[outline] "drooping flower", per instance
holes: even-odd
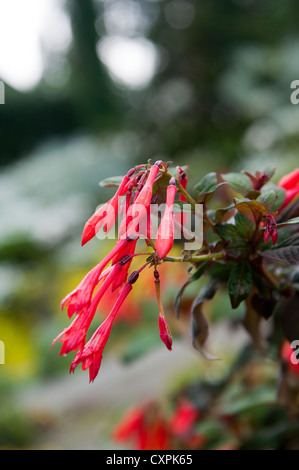
[[[158,255],[161,259],[167,256],[173,245],[174,237],[173,205],[175,197],[177,190],[174,177],[173,179],[172,177],[167,188],[167,193],[165,211],[162,217],[161,222],[159,226],[155,243],[155,248]]]
[[[160,337],[166,346],[168,350],[172,351],[172,336],[165,317],[159,315],[159,323]]]
[[[154,280],[156,292],[157,301],[159,310],[159,325],[160,337],[163,342],[167,348],[167,349],[171,351],[172,349],[172,335],[166,319],[163,307],[161,298],[160,283],[160,277],[159,272],[155,268],[154,274],[155,280]]]
[[[83,230],[82,241],[82,246],[95,236],[98,231],[99,231],[103,225],[105,233],[108,233],[115,224],[118,212],[119,198],[125,194],[132,174],[136,170],[131,169],[123,179],[114,196],[106,203],[99,208],[90,218],[86,223]]]
[[[75,289],[64,298],[61,303],[61,308],[67,307],[68,311],[68,316],[71,317],[74,313],[78,313],[85,307],[90,303],[93,293],[99,281],[100,276],[104,269],[111,260],[120,252],[124,253],[124,250],[128,250],[130,245],[133,240],[129,238],[121,240],[118,240],[114,247],[107,256],[90,271],[86,275]]]
[[[129,409],[121,421],[115,428],[112,435],[115,442],[120,443],[132,442],[135,450],[168,450],[172,449],[171,435],[170,434],[168,424],[158,407],[153,403],[147,404]]]
[[[146,224],[147,220],[147,212],[151,202],[152,196],[153,186],[156,178],[159,172],[159,168],[161,163],[162,162],[158,161],[151,167],[147,178],[145,183],[140,191],[135,196],[133,203],[129,206],[127,210],[126,215],[119,228],[119,238],[132,235],[139,232],[139,224]]]
[[[278,183],[278,186],[285,189],[286,192],[285,199],[280,209],[281,210],[287,206],[299,193],[299,168],[298,168],[293,171],[282,177]]]
[[[94,380],[98,373],[101,363],[103,350],[108,340],[112,326],[121,306],[129,294],[141,271],[148,265],[155,266],[160,263],[159,257],[166,256],[173,244],[173,203],[177,189],[174,178],[170,180],[167,190],[166,203],[166,211],[162,218],[160,226],[160,234],[157,241],[157,249],[155,249],[152,239],[152,229],[151,224],[147,223],[145,228],[138,232],[144,218],[148,223],[150,214],[150,205],[156,195],[153,188],[156,181],[163,176],[163,169],[159,175],[161,165],[167,172],[167,165],[158,160],[154,165],[140,165],[129,171],[122,180],[115,194],[106,205],[102,206],[85,224],[82,237],[82,244],[87,243],[103,225],[106,232],[116,223],[116,217],[118,213],[124,216],[115,245],[111,251],[92,269],[85,276],[75,289],[64,298],[61,303],[61,308],[66,307],[69,318],[75,315],[73,322],[54,339],[53,344],[58,341],[62,343],[60,355],[77,351],[69,371],[73,372],[80,363],[83,369],[89,369],[90,381]],[[148,253],[135,253],[137,242],[140,237],[145,238],[146,243],[154,249],[144,264],[133,273],[129,273],[133,258],[142,255],[148,256]],[[89,328],[102,301],[108,306],[107,296],[110,302],[110,313],[88,341],[87,336]],[[159,323],[160,337],[168,349],[172,349],[172,336],[166,320],[162,305],[160,300],[159,311]],[[182,182],[183,187],[186,182],[185,177],[181,172],[178,176]],[[123,196],[120,207],[118,199]],[[114,209],[108,214],[110,206]],[[167,233],[167,239],[163,239]]]
[[[111,284],[120,273],[123,267],[119,262],[110,271],[99,290],[92,299],[88,307],[83,313],[78,314],[68,328],[67,328],[53,341],[52,346],[58,340],[63,343],[60,354],[67,354],[73,350],[82,350],[84,346],[87,333],[88,330],[94,317],[99,303],[102,298]]]
[[[88,342],[84,347],[83,350],[78,352],[73,360],[70,368],[70,372],[74,372],[75,368],[82,362],[82,370],[89,368],[90,383],[94,381],[97,375],[101,365],[103,351],[108,340],[114,319],[125,299],[132,289],[132,284],[128,281],[123,287],[121,292],[113,308],[108,316],[96,331]]]
[[[191,432],[195,423],[199,417],[199,412],[189,400],[184,399],[180,401],[175,413],[172,418],[170,422],[171,429],[173,434],[180,436],[184,435]]]
[[[276,244],[278,237],[277,224],[274,215],[270,214],[267,214],[265,218],[265,228],[264,237],[265,243],[268,243],[270,236],[272,239],[272,241],[274,245]]]

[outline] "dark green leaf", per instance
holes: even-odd
[[[220,223],[223,219],[225,215],[226,216],[229,215],[230,211],[231,211],[235,210],[235,206],[236,205],[232,204],[231,205],[225,208],[220,208],[216,210],[215,215],[215,221],[216,223]]]
[[[209,331],[208,323],[202,311],[202,307],[205,302],[212,299],[216,293],[220,285],[219,280],[211,279],[209,283],[204,287],[194,301],[191,308],[191,327],[192,341],[193,347],[202,353],[206,358],[211,359],[216,359],[210,355],[203,350],[203,347],[208,337]]]
[[[277,244],[275,249],[277,249],[282,247],[293,246],[299,246],[299,233],[295,233],[295,234],[287,238],[286,238],[281,242],[278,245]]]
[[[297,194],[280,213],[278,217],[277,218],[277,222],[282,222],[287,221],[291,219],[295,216],[297,215],[299,208],[299,194]]]
[[[244,215],[256,225],[260,222],[263,217],[267,215],[268,211],[267,210],[263,204],[257,201],[253,200],[240,200],[236,199],[235,202],[235,207],[236,207],[238,211]]]
[[[246,311],[244,319],[243,324],[247,331],[250,335],[252,339],[254,348],[261,352],[265,352],[265,346],[263,338],[261,334],[260,327],[262,317],[256,311],[252,302],[252,298],[248,297],[245,301],[246,307]]]
[[[221,175],[224,180],[234,189],[240,194],[245,195],[252,190],[253,190],[253,186],[252,183],[248,177],[248,176],[243,173],[237,173],[231,172],[233,173],[229,173]]]
[[[262,189],[262,194],[265,193],[269,192],[270,190],[274,192],[276,196],[276,199],[272,208],[272,211],[275,211],[279,209],[283,203],[285,198],[285,191],[284,189],[277,186],[273,183],[269,183],[263,188]]]
[[[235,224],[237,229],[240,236],[240,237],[245,239],[250,240],[255,230],[255,226],[253,222],[249,220],[246,216],[239,212],[237,212],[235,216]]]
[[[187,286],[189,285],[193,282],[199,279],[204,273],[209,263],[207,260],[206,262],[201,265],[190,277],[187,281],[181,288],[176,296],[174,304],[175,312],[178,319],[179,317],[179,310],[180,306],[181,298]]]
[[[297,218],[293,218],[284,222],[279,223],[278,222],[277,227],[283,227],[289,225],[299,224],[299,217],[295,217]]]
[[[287,340],[291,342],[299,339],[299,293],[296,292],[289,298],[284,302],[281,314],[281,324],[283,333]]]
[[[242,301],[246,299],[249,295],[251,291],[252,285],[252,276],[251,267],[249,263],[245,261],[242,261],[234,266],[235,267],[231,270],[228,285],[228,289],[231,302],[233,308],[237,308]]]
[[[287,246],[275,249],[268,250],[266,251],[262,251],[261,254],[263,257],[269,260],[277,261],[290,265],[298,265],[299,263],[299,246],[294,245],[296,246]]]
[[[232,224],[217,224],[216,223],[215,228],[217,232],[220,237],[226,240],[235,240],[239,238],[239,234],[236,226]]]
[[[216,189],[217,189],[225,183],[221,182],[222,183],[217,183],[217,174],[214,172],[210,172],[212,173],[207,174],[200,182],[196,184],[195,188],[195,194],[197,201],[201,203],[206,202],[212,197]]]
[[[230,253],[231,255],[236,256],[243,256],[252,252],[252,248],[251,244],[249,244],[247,240],[243,239],[239,239],[235,240],[232,240],[226,248],[226,251]]]
[[[266,298],[260,294],[259,293],[255,293],[252,297],[251,302],[253,309],[262,317],[266,319],[270,318],[272,316],[277,302],[272,298]]]
[[[230,271],[229,266],[226,262],[225,264],[219,262],[215,262],[209,269],[209,275],[216,280],[224,281],[228,281],[229,277],[229,273]]]
[[[268,190],[270,191],[264,192],[255,200],[258,202],[259,202],[264,205],[268,213],[272,211],[273,208],[276,201],[277,197],[276,193],[272,190]]]

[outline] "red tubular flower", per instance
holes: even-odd
[[[168,254],[171,249],[173,245],[174,233],[173,208],[174,201],[177,190],[174,178],[172,178],[169,183],[167,190],[166,204],[165,211],[162,217],[158,230],[155,244],[155,248],[159,257],[164,258]]]
[[[114,225],[116,221],[118,210],[119,197],[123,196],[126,192],[130,181],[130,177],[135,170],[130,170],[126,176],[123,179],[114,196],[105,204],[100,207],[90,218],[86,223],[83,230],[82,241],[82,246],[95,236],[102,226],[104,225],[104,229],[105,233],[108,233]]]
[[[131,438],[137,431],[138,434],[141,430],[143,425],[144,412],[143,409],[138,407],[130,408],[121,421],[114,429],[113,434],[113,439],[117,442],[122,443]]]
[[[125,299],[132,289],[132,284],[128,281],[123,287],[117,300],[109,315],[93,335],[86,345],[84,346],[83,351],[79,351],[76,355],[70,367],[70,372],[74,372],[75,368],[82,362],[82,370],[89,368],[89,374],[90,382],[94,381],[100,369],[103,351],[109,337],[114,319]]]
[[[270,236],[271,236],[273,244],[275,245],[276,243],[278,238],[278,234],[276,221],[274,216],[270,214],[268,214],[265,218],[265,223],[266,229],[265,227],[264,237],[265,243],[268,243]]]
[[[148,404],[141,407],[134,407],[127,412],[122,420],[115,428],[112,436],[115,441],[119,443],[123,443],[130,440],[134,443],[134,448],[137,450],[167,450],[172,449],[171,438],[166,421],[161,414],[161,413],[154,404]]]
[[[168,350],[172,351],[172,335],[167,323],[163,307],[161,298],[160,283],[160,277],[159,272],[155,268],[154,275],[155,279],[154,281],[157,300],[159,311],[159,323],[160,337],[163,342],[166,346]]]
[[[110,285],[120,273],[123,268],[122,264],[118,264],[113,267],[100,288],[93,298],[89,306],[84,313],[78,314],[69,327],[64,330],[53,342],[51,348],[58,339],[63,343],[60,354],[67,354],[73,350],[82,350],[85,343],[87,332],[95,315],[96,310],[100,301]]]
[[[184,190],[188,189],[187,188],[188,179],[184,170],[181,169],[183,168],[178,167],[177,168],[179,175],[179,183],[180,183]],[[186,202],[186,197],[182,194],[180,192],[179,200],[183,202]]]
[[[172,351],[172,337],[171,332],[169,328],[165,317],[160,314],[159,317],[159,323],[160,337],[166,346],[168,350]]]
[[[285,341],[282,346],[281,351],[281,356],[285,362],[287,366],[287,369],[291,374],[299,376],[299,362],[293,348],[292,347],[290,342],[286,341]]]
[[[137,232],[139,223],[146,217],[148,208],[149,208],[151,202],[152,196],[153,185],[157,176],[159,172],[160,161],[157,161],[151,168],[146,182],[141,190],[137,195],[132,205],[128,209],[125,218],[121,224],[119,230],[119,238],[123,238],[125,236],[129,236]]]
[[[299,193],[299,168],[286,175],[281,178],[278,184],[278,186],[285,189],[286,193],[285,199],[280,209],[281,210],[287,206]]]
[[[120,287],[126,282],[128,274],[129,269],[131,265],[133,259],[132,255],[134,254],[137,242],[137,239],[132,241],[129,248],[128,253],[126,256],[129,258],[127,263],[124,265],[122,270],[119,275],[114,280],[112,284],[112,291],[113,291]],[[112,261],[112,265],[114,263],[113,259]]]
[[[118,240],[115,246],[107,256],[87,274],[75,289],[69,294],[65,297],[61,303],[62,310],[66,306],[68,309],[68,316],[71,317],[75,312],[79,313],[82,309],[88,305],[90,301],[95,288],[99,281],[99,278],[102,272],[108,263],[121,251],[124,253],[123,249],[129,249],[130,243],[133,241],[129,239],[125,239],[121,240]]]
[[[191,431],[195,423],[199,417],[199,413],[198,411],[189,400],[182,400],[179,405],[175,413],[170,422],[172,433],[178,436],[185,435]]]

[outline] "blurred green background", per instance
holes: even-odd
[[[150,294],[144,299],[141,285],[129,313],[117,326],[108,343],[100,373],[94,384],[88,385],[88,376],[80,370],[68,377],[70,358],[59,358],[57,345],[50,351],[52,340],[69,323],[66,313],[60,311],[60,301],[109,248],[109,244],[95,239],[84,248],[80,246],[82,228],[96,206],[110,197],[113,190],[99,187],[98,182],[106,177],[125,174],[134,164],[160,159],[190,166],[190,186],[209,171],[260,169],[270,163],[278,165],[275,179],[298,166],[299,107],[290,103],[291,82],[299,78],[299,38],[295,0],[274,3],[269,0],[229,0],[225,1],[165,0],[0,0],[0,78],[5,84],[5,105],[0,105],[0,215],[0,339],[5,345],[5,365],[0,365],[0,448],[99,449],[118,448],[110,438],[111,431],[129,405],[149,399],[160,399],[172,389],[192,378],[203,377],[212,383],[226,372],[240,345],[248,339],[241,331],[216,330],[216,352],[224,358],[221,363],[208,365],[192,350],[185,330],[173,320],[178,338],[172,354],[165,350],[157,331],[157,311]],[[174,293],[187,274],[184,270],[165,280],[165,301],[171,316]],[[211,317],[222,318],[219,303]],[[225,314],[232,317],[227,304]],[[129,316],[135,310],[134,322]]]

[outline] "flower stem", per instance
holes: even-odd
[[[222,258],[226,255],[225,254],[224,252],[220,252],[216,253],[212,253],[195,256],[189,258],[175,257],[169,257],[164,261],[177,262],[183,262],[198,263],[206,261],[211,261]]]

